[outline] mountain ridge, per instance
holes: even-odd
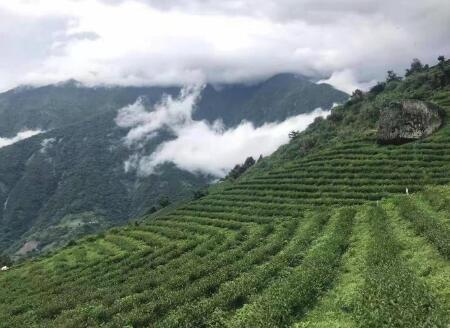
[[[0,93],[0,137],[10,137],[22,130],[29,129],[49,130],[83,120],[104,111],[116,110],[132,103],[140,97],[145,97],[149,105],[159,102],[163,95],[177,96],[182,88],[169,86],[165,87],[152,86],[146,87],[127,87],[112,85],[85,86],[74,79],[58,83],[41,86],[27,87],[23,86]],[[194,114],[195,119],[212,121],[221,118],[227,126],[233,126],[238,124],[245,118],[258,125],[267,122],[282,120],[293,114],[306,113],[318,107],[331,108],[333,102],[342,102],[348,99],[347,93],[334,89],[331,85],[313,83],[303,76],[287,73],[282,73],[274,76],[262,82],[249,85],[245,84],[223,84],[218,88],[206,83],[205,89],[207,93],[202,95],[198,104],[198,108]],[[290,113],[279,113],[279,117],[264,117],[264,113],[260,113],[260,121],[249,119],[241,106],[250,106],[249,101],[258,94],[253,94],[264,86],[269,93],[272,88],[281,88],[280,92],[292,92],[296,89],[301,96],[309,96],[298,89],[306,86],[329,92],[328,99],[316,99],[312,105],[308,104],[296,109],[294,105],[290,104]],[[219,101],[208,95],[210,93],[233,109],[233,115],[242,115],[232,119],[227,117],[223,118],[224,107],[215,112],[210,103],[219,106]],[[65,108],[71,111],[78,110],[68,114]],[[204,98],[208,98],[206,105]],[[16,113],[20,111],[25,113]]]
[[[8,204],[0,209],[0,250],[14,253],[30,240],[39,241],[39,250],[45,250],[62,245],[85,234],[103,230],[105,226],[123,224],[129,219],[160,208],[160,203],[166,198],[173,202],[191,197],[194,191],[207,185],[213,178],[205,174],[195,174],[184,171],[171,164],[164,164],[157,174],[142,178],[124,171],[124,164],[134,152],[122,143],[129,130],[118,127],[115,122],[118,109],[134,103],[138,97],[144,96],[146,108],[150,108],[160,101],[164,94],[175,96],[180,92],[180,88],[142,88],[100,87],[93,89],[79,86],[74,80],[61,84],[23,90],[19,93],[0,94],[0,135],[12,135],[26,127],[48,131],[0,150],[0,165],[5,168],[0,174],[0,181],[3,187],[0,193],[0,204]],[[210,95],[200,97],[193,119],[214,121],[220,118],[228,128],[239,124],[243,118],[257,125],[272,121],[281,121],[290,115],[311,111],[319,104],[330,106],[336,101],[347,99],[347,95],[328,86],[329,97],[322,97],[324,86],[316,86],[305,78],[297,79],[288,74],[276,77],[264,92],[264,97],[289,98],[287,103],[278,103],[272,106],[272,114],[266,115],[254,105],[250,114],[242,109],[251,107],[248,102],[262,96],[255,91],[262,85],[246,86],[242,85],[228,86],[228,91],[215,91]],[[174,138],[169,131],[161,130],[157,136],[145,144],[146,154],[151,154],[163,142]],[[68,225],[64,223],[75,214],[92,218],[85,222],[98,222],[93,224]],[[310,90],[316,88],[321,92],[311,97],[316,100],[295,105],[291,99],[304,97]],[[215,106],[220,109],[211,115],[206,113]],[[260,119],[259,123],[253,119],[255,112]],[[212,86],[206,86],[206,92],[213,90]],[[43,143],[47,143],[45,152]]]

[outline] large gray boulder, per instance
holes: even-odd
[[[440,128],[443,122],[444,111],[435,105],[430,103],[416,100],[403,100],[405,101],[391,103],[388,107],[381,111],[378,132],[378,143],[383,144],[400,144],[427,137]]]

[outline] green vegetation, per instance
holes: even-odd
[[[143,87],[83,87],[73,80],[62,84],[33,88],[23,87],[0,94],[0,137],[10,137],[24,129],[41,129],[47,132],[4,148],[0,149],[0,235],[0,251],[16,256],[18,251],[27,241],[38,240],[39,246],[33,254],[56,248],[81,235],[98,232],[115,225],[123,225],[131,219],[155,212],[192,197],[193,192],[207,186],[214,177],[187,172],[171,164],[165,164],[158,168],[158,172],[148,177],[137,177],[135,172],[125,172],[124,163],[135,153],[124,144],[123,139],[128,131],[117,126],[114,120],[119,108],[133,103],[141,96],[148,107],[160,101],[163,94],[177,95],[181,88]],[[228,85],[218,88],[208,85],[203,91],[194,115],[194,119],[214,121],[220,118],[226,126],[235,126],[244,119],[258,125],[274,121],[280,121],[290,116],[313,111],[317,107],[329,108],[336,102],[344,102],[349,96],[328,85],[317,85],[306,78],[289,74],[281,74],[255,85]],[[60,222],[66,218],[87,215],[102,218],[103,223],[90,229],[66,226],[62,230]],[[162,143],[175,137],[165,130],[145,143],[145,154],[151,154]],[[248,162],[233,173],[233,177],[240,175],[247,168]]]
[[[194,200],[169,211],[146,217],[136,223],[82,239],[55,254],[20,264],[0,274],[0,326],[13,327],[343,327],[447,327],[450,323],[450,264],[448,254],[450,219],[450,178],[449,174],[450,126],[446,124],[428,139],[397,146],[379,146],[371,129],[375,129],[378,107],[383,101],[400,99],[425,89],[426,99],[450,111],[450,90],[447,84],[429,91],[427,86],[442,67],[422,68],[404,79],[387,82],[383,91],[361,95],[339,108],[327,120],[320,120],[272,156],[261,160],[235,181],[226,181]],[[416,194],[406,195],[406,188]]]
[[[242,165],[238,164],[232,169],[226,177],[225,179],[231,179],[233,180],[238,178],[244,173],[251,167],[256,163],[253,157],[248,157],[244,163]]]
[[[407,267],[399,256],[400,247],[390,230],[387,216],[381,208],[375,208],[369,213],[370,223],[370,231],[372,237],[368,246],[369,250],[367,254],[365,273],[365,282],[360,292],[361,298],[357,304],[356,313],[357,317],[364,327],[397,327],[401,326],[408,327],[444,327],[448,319],[444,316],[439,303],[431,293],[425,284],[421,283],[419,278],[415,276],[411,269]]]
[[[11,266],[13,264],[11,258],[10,260],[9,256],[5,255],[0,255],[0,267],[7,266]]]
[[[296,218],[284,217],[238,215],[242,220],[234,219],[232,213],[218,215],[199,211],[197,216],[189,216],[186,209],[179,209],[163,219],[111,230],[104,235],[86,238],[52,256],[34,262],[21,264],[0,276],[0,295],[4,301],[0,309],[0,318],[7,327],[19,327],[23,324],[51,327],[105,326],[110,327],[132,326],[137,327],[283,327],[291,325],[302,327],[444,327],[450,318],[449,263],[426,238],[416,233],[409,220],[400,216],[403,201],[423,201],[430,192],[441,202],[450,199],[450,188],[430,188],[423,194],[389,199],[376,205],[328,210],[308,210]],[[440,220],[445,220],[429,201],[424,205]],[[420,267],[414,266],[414,261],[421,261]],[[431,252],[432,256],[423,255],[419,252]],[[414,255],[404,254],[405,249]]]

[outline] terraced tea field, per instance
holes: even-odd
[[[437,327],[448,328],[450,324],[450,186],[450,138],[450,127],[446,125],[428,139],[400,146],[379,146],[372,136],[332,144],[269,170],[255,170],[234,183],[225,185],[221,190],[182,206],[164,216],[148,218],[122,228],[115,228],[101,235],[88,237],[52,255],[22,264],[0,274],[0,327],[7,327],[254,327]],[[450,110],[450,92],[435,95],[432,101]]]
[[[273,171],[243,180],[224,190],[188,204],[163,217],[122,228],[113,229],[102,236],[90,237],[50,257],[20,266],[0,276],[0,325],[7,327],[332,327],[446,327],[450,319],[450,190],[446,187],[430,189],[413,196],[392,196],[401,192],[422,190],[425,184],[445,184],[450,182],[449,162],[450,137],[446,128],[428,140],[397,147],[380,147],[370,140],[348,142],[338,147],[322,151]]]
[[[256,175],[229,188],[211,199],[211,205],[219,198],[222,204],[227,201],[244,206],[291,206],[296,209],[300,204],[306,207],[336,205],[356,205],[401,193],[419,191],[426,185],[442,185],[450,182],[450,128],[446,125],[437,133],[429,138],[416,142],[399,146],[378,146],[374,137],[348,141],[323,149],[303,158],[288,162],[280,168],[271,170],[263,175]],[[432,100],[450,113],[450,97],[446,93]]]
[[[102,238],[90,238],[51,257],[2,274],[0,282],[2,305],[0,309],[1,325],[5,327],[132,327],[384,327],[445,327],[450,317],[450,188],[434,188],[414,196],[397,196],[373,205],[343,207],[325,210],[304,210],[294,218],[289,211],[260,210],[256,216],[237,212],[197,210],[195,217],[187,208],[150,223],[110,231]]]

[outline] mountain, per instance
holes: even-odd
[[[10,254],[21,255],[35,249],[33,254],[60,246],[85,234],[102,231],[113,225],[124,224],[131,218],[151,212],[183,199],[189,199],[195,191],[205,186],[213,180],[211,176],[184,171],[171,164],[164,164],[156,173],[144,178],[124,170],[124,164],[134,152],[122,142],[129,130],[117,126],[114,120],[120,108],[134,103],[138,97],[144,99],[149,109],[165,95],[177,96],[181,88],[141,87],[86,87],[75,81],[35,88],[23,87],[0,94],[0,137],[11,137],[26,129],[41,130],[47,132],[0,149],[0,205],[0,250]],[[249,120],[258,125],[268,122],[283,120],[290,116],[311,111],[317,107],[329,108],[336,102],[343,102],[349,96],[327,85],[316,85],[304,77],[288,74],[282,74],[253,86],[241,85],[205,86],[193,118],[199,120],[205,119],[212,121],[221,119],[227,127],[235,126],[243,120]],[[170,131],[160,130],[157,136],[145,144],[146,153],[150,154],[163,142],[174,138]]]
[[[87,120],[102,113],[110,112],[134,102],[141,96],[145,96],[149,103],[157,103],[163,94],[175,95],[179,92],[179,88],[144,87],[86,87],[74,80],[57,84],[38,87],[23,86],[0,94],[0,137],[12,137],[20,131],[28,129],[38,129],[47,131]]]
[[[27,129],[38,129],[47,131],[90,119],[102,113],[116,111],[120,108],[135,102],[138,97],[144,97],[149,106],[160,101],[163,95],[177,95],[180,91],[180,87],[131,87],[107,86],[87,87],[73,79],[67,82],[39,87],[23,86],[0,94],[0,137],[12,137],[20,131]],[[281,121],[291,116],[310,112],[314,109],[320,107],[325,109],[331,108],[334,103],[342,103],[348,99],[348,95],[326,84],[315,84],[305,77],[292,74],[279,74],[263,82],[252,85],[235,84],[214,86],[209,84],[205,87],[193,118],[198,120],[205,119],[212,121],[222,119],[226,126],[235,126],[243,120],[248,120],[258,125],[269,122]]]
[[[407,100],[426,101],[450,114],[450,61],[417,70],[401,81],[397,80],[377,85],[368,93],[357,92],[342,106],[336,107],[327,119],[320,119],[272,155],[260,161],[234,181],[226,181],[211,188],[208,195],[160,215],[147,215],[125,227],[117,228],[73,242],[64,249],[34,261],[28,261],[0,274],[0,322],[9,328],[23,325],[57,327],[315,327],[446,327],[450,322],[450,174],[450,126],[447,121],[432,136],[399,145],[380,145],[376,140],[381,111],[389,108],[391,103]]]
[[[262,83],[250,86],[236,85],[217,87],[210,85],[206,86],[201,98],[198,108],[194,113],[194,119],[205,119],[211,122],[220,117],[227,126],[235,126],[243,120],[247,120],[259,125],[269,122],[281,121],[291,116],[309,112],[316,108],[331,108],[334,103],[343,103],[348,99],[348,95],[325,84],[313,84],[307,77],[291,74],[279,74]]]

